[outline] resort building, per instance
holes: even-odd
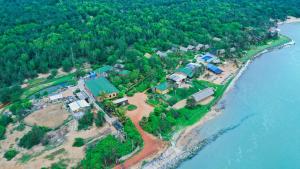
[[[212,88],[207,88],[205,89],[200,91],[192,95],[192,97],[196,102],[200,102],[204,100],[209,97],[214,95],[214,89]]]
[[[118,95],[119,91],[119,90],[104,77],[99,77],[99,78],[88,80],[85,82],[85,86],[88,92],[89,91],[98,101],[102,101],[103,99],[103,94],[104,96],[104,97],[110,99],[114,98]]]
[[[159,94],[165,94],[169,92],[169,84],[167,82],[163,82],[153,88],[154,92],[158,93]]]
[[[187,78],[187,75],[179,73],[175,73],[173,74],[169,76],[168,75],[168,79],[175,83],[178,87],[179,86],[183,83],[184,83]]]
[[[197,57],[197,61],[201,63],[214,63],[216,64],[221,62],[219,58],[214,55],[210,53],[206,53],[205,55],[201,55]]]
[[[182,74],[186,75],[188,78],[192,78],[194,75],[194,70],[189,67],[181,67],[183,68],[178,68],[175,72],[175,73]]]
[[[207,69],[215,74],[220,74],[224,71],[222,70],[218,67],[212,64],[207,64]]]

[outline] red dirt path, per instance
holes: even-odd
[[[134,97],[129,97],[129,103],[137,106],[137,109],[133,111],[129,111],[127,112],[127,116],[131,119],[138,130],[142,137],[144,142],[144,146],[142,150],[137,154],[127,160],[122,164],[119,165],[114,168],[117,169],[127,169],[132,167],[136,165],[152,155],[156,154],[157,153],[162,149],[164,148],[164,142],[155,137],[150,134],[145,132],[141,127],[138,122],[142,119],[143,116],[149,116],[149,114],[153,111],[153,107],[149,105],[146,103],[147,95],[143,93],[138,93],[133,96]]]

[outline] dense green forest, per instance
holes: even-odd
[[[12,96],[8,96],[8,87],[21,84],[27,78],[34,78],[39,73],[45,73],[62,66],[65,71],[69,71],[73,67],[80,66],[87,61],[92,64],[113,63],[119,59],[126,61],[128,69],[137,69],[140,74],[145,74],[148,70],[146,65],[150,63],[142,57],[146,51],[154,54],[154,49],[166,50],[175,45],[184,45],[201,43],[212,45],[211,50],[223,48],[227,50],[232,47],[236,47],[238,53],[246,49],[252,44],[256,44],[267,39],[267,29],[275,24],[273,19],[285,19],[287,15],[300,16],[300,0],[257,0],[153,0],[149,1],[139,0],[75,0],[71,1],[65,0],[0,0],[0,63],[1,67],[0,82],[0,93],[6,97],[1,101],[8,101]],[[222,41],[213,41],[213,37],[218,37]]]

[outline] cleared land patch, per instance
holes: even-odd
[[[65,109],[63,106],[63,104],[57,104],[48,106],[47,107],[40,110],[34,112],[25,118],[25,123],[29,125],[35,125],[47,127],[51,128],[55,128],[58,127],[63,124],[66,119],[68,118],[69,114]]]

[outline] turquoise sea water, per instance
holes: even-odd
[[[290,37],[296,41],[296,45],[291,47],[273,51],[258,58],[254,61],[240,78],[234,88],[221,100],[225,103],[226,107],[222,114],[218,117],[199,128],[200,138],[205,140],[209,143],[200,150],[196,156],[191,159],[184,162],[179,166],[179,169],[300,169],[300,23],[281,26],[282,33]]]

